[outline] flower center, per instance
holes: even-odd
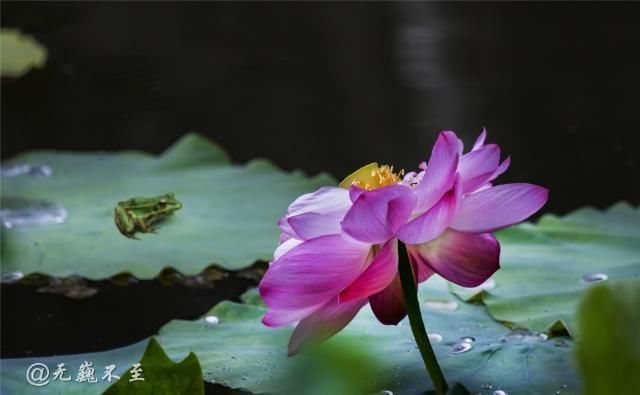
[[[402,169],[398,173],[394,172],[393,166],[384,165],[380,166],[375,162],[360,168],[345,178],[339,185],[341,188],[348,188],[352,185],[355,185],[366,190],[371,190],[394,184],[401,183],[404,172]]]

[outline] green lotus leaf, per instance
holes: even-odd
[[[55,276],[79,275],[91,279],[101,279],[127,271],[140,278],[153,278],[164,268],[170,266],[187,275],[193,275],[213,263],[228,269],[239,269],[249,266],[258,260],[269,260],[277,243],[279,234],[276,222],[296,197],[325,185],[332,185],[336,182],[325,174],[310,178],[297,171],[290,173],[280,170],[266,160],[254,160],[243,166],[232,165],[222,149],[196,134],[188,134],[158,157],[138,152],[100,153],[70,153],[39,151],[24,154],[2,164],[6,170],[24,163],[37,170],[39,166],[48,166],[54,173],[48,177],[25,174],[2,178],[3,221],[7,221],[3,209],[23,206],[32,210],[32,215],[52,219],[62,208],[69,214],[65,222],[34,225],[17,225],[2,231],[2,272],[42,273]],[[118,202],[136,196],[155,196],[172,192],[184,207],[159,224],[157,233],[138,233],[139,240],[128,239],[119,233],[114,223],[114,208]]]
[[[640,280],[635,279],[602,284],[595,286],[586,293],[580,304],[578,314],[582,336],[582,340],[577,347],[577,357],[584,382],[584,395],[608,394],[633,395],[640,393],[640,379],[637,374],[640,370],[640,301]]]
[[[47,52],[45,48],[32,37],[21,33],[17,30],[3,28],[0,33],[0,65],[0,73],[3,78],[6,77],[15,78],[20,77],[33,68],[42,68],[46,62],[47,56]]]
[[[588,208],[583,208],[563,217],[544,215],[537,224],[526,223],[497,233],[502,246],[501,259],[501,268],[488,283],[475,289],[467,289],[452,285],[453,292],[465,300],[483,300],[494,318],[514,326],[535,331],[566,332],[579,336],[579,328],[576,324],[576,308],[581,297],[598,281],[610,281],[618,279],[640,278],[640,210],[622,201],[605,211]]]

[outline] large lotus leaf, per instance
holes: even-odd
[[[16,226],[2,231],[2,271],[37,272],[58,276],[77,275],[99,280],[121,272],[129,272],[140,278],[154,278],[165,266],[171,266],[186,274],[196,274],[213,262],[227,269],[237,269],[249,266],[257,260],[270,260],[278,239],[277,219],[284,213],[289,203],[299,195],[336,181],[325,175],[307,179],[301,172],[286,173],[264,160],[255,160],[243,166],[231,165],[227,156],[219,147],[195,134],[188,134],[158,157],[138,152],[103,153],[67,153],[40,151],[21,155],[2,165],[29,164],[34,168],[45,165],[53,170],[51,177],[37,177],[27,174],[2,178],[3,207],[8,202],[34,202],[34,210],[47,210],[46,201],[67,209],[68,218],[64,223]],[[137,234],[140,240],[129,239],[120,234],[114,224],[113,211],[118,202],[136,196],[154,196],[173,192],[184,207],[159,225],[158,233]]]
[[[495,319],[536,331],[558,331],[567,330],[570,334],[579,336],[579,329],[576,323],[576,306],[582,295],[597,281],[636,278],[640,278],[640,210],[625,203],[619,203],[604,212],[591,208],[583,208],[563,217],[544,215],[537,224],[526,223],[498,233],[498,237],[502,244],[501,268],[487,284],[476,289],[469,289],[453,286],[454,292],[465,300],[482,299]]]
[[[2,28],[0,35],[0,75],[3,77],[17,78],[25,74],[33,68],[40,68],[44,66],[47,56],[47,52],[45,48],[32,37],[21,33],[14,29],[6,29]]]
[[[173,321],[162,328],[157,338],[171,359],[178,362],[194,351],[201,364],[205,380],[236,388],[244,388],[256,393],[300,393],[301,382],[308,389],[329,388],[327,381],[362,381],[375,390],[389,390],[397,394],[421,393],[432,387],[413,339],[407,319],[398,326],[384,326],[377,321],[368,307],[364,308],[347,328],[326,344],[340,347],[343,353],[357,353],[367,349],[366,370],[342,369],[331,374],[352,376],[347,380],[340,377],[319,379],[313,368],[318,358],[304,353],[292,358],[286,356],[287,343],[292,327],[276,329],[264,327],[260,321],[265,310],[254,290],[243,297],[245,303],[222,302],[201,319],[194,321]],[[565,337],[548,339],[539,333],[513,332],[489,317],[484,306],[459,302],[448,291],[446,283],[437,277],[420,286],[419,296],[425,321],[431,335],[434,348],[449,382],[461,382],[473,393],[491,394],[497,389],[519,394],[579,393],[578,380],[572,362],[572,341]],[[67,360],[72,357],[51,357],[3,361],[2,386],[9,393],[38,393],[23,380],[28,364],[36,360],[51,363]],[[78,361],[92,358],[127,365],[143,352],[140,346],[135,344],[122,363],[123,350],[72,358]],[[472,337],[475,341],[464,343],[460,338]],[[364,372],[362,377],[355,376],[350,372]],[[81,386],[66,386],[75,389]]]
[[[434,278],[421,286],[419,296],[425,321],[431,335],[434,348],[446,376],[450,382],[461,382],[473,393],[492,393],[496,389],[521,394],[548,394],[560,390],[564,393],[578,393],[577,377],[571,362],[571,341],[565,337],[546,340],[545,335],[528,332],[513,332],[490,318],[483,306],[456,302],[442,279]],[[257,393],[280,393],[296,387],[296,379],[291,377],[291,372],[299,372],[307,362],[304,354],[291,358],[286,357],[287,344],[292,328],[273,329],[264,327],[259,321],[266,309],[255,295],[243,299],[250,303],[240,304],[225,301],[217,306],[208,314],[218,317],[218,325],[209,325],[206,320],[199,322],[173,321],[161,330],[158,338],[173,359],[184,357],[189,350],[195,350],[203,367],[205,380],[247,389]],[[376,384],[378,390],[390,390],[394,393],[419,393],[432,388],[406,319],[397,327],[381,325],[366,306],[348,327],[330,341],[342,345],[347,344],[368,351],[374,367],[378,367],[374,375],[359,378]],[[298,379],[310,386],[323,385],[299,374]],[[475,341],[468,343],[461,342],[462,338],[472,337]],[[466,352],[454,352],[468,348]]]
[[[584,395],[608,394],[625,395],[635,395],[640,394],[640,341],[640,279],[601,284],[592,288],[581,301],[578,313],[582,336],[582,340],[577,347],[577,358],[584,381]]]

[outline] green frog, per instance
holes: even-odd
[[[123,201],[119,202],[115,209],[114,216],[115,223],[121,233],[125,236],[134,239],[138,239],[134,236],[136,232],[155,232],[152,224],[165,218],[171,215],[176,211],[182,208],[182,204],[176,199],[173,193],[167,193],[167,194],[155,197],[148,198],[142,197],[136,197]]]

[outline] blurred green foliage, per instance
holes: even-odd
[[[32,36],[21,33],[15,29],[2,28],[0,34],[0,73],[3,78],[18,78],[25,74],[30,70],[34,68],[42,68],[46,62],[47,56],[47,49],[35,40]]]
[[[590,289],[581,301],[578,312],[578,321],[581,328],[582,340],[577,345],[576,355],[583,379],[583,395],[603,395],[607,394],[624,395],[640,395],[640,279],[634,279],[597,285]]]
[[[195,354],[191,353],[181,362],[175,363],[169,358],[155,338],[151,338],[140,361],[140,370],[139,377],[145,380],[133,380],[132,370],[130,370],[105,391],[104,395],[164,395],[179,394],[204,395],[204,384],[200,364]]]

